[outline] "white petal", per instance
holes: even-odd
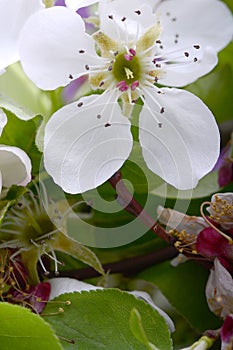
[[[20,31],[29,16],[43,8],[42,0],[13,0],[15,1],[0,0],[0,71],[5,68],[9,65],[19,60],[18,46],[18,42]]]
[[[14,184],[19,185],[26,186],[30,182],[31,178],[31,163],[30,159],[25,152],[17,147],[2,145],[0,145],[0,168],[2,176],[2,182],[3,186],[9,187]]]
[[[0,137],[1,135],[4,127],[7,123],[7,117],[3,110],[1,108],[0,110]]]
[[[65,0],[65,2],[66,6],[76,11],[77,10],[80,8],[88,6],[97,2],[99,1],[97,0]]]
[[[51,300],[65,293],[77,292],[94,290],[101,289],[103,289],[101,287],[97,287],[87,283],[79,281],[75,279],[67,278],[53,278],[48,280],[49,284],[50,282],[51,290],[49,300]]]
[[[191,47],[179,50],[174,53],[164,52],[165,57],[172,61],[174,56],[181,57],[176,60],[180,63],[169,64],[165,65],[164,69],[164,73],[159,80],[162,85],[178,87],[182,87],[195,81],[200,77],[210,72],[216,65],[218,61],[217,55],[216,51],[209,47],[204,49],[200,49],[198,50],[192,47]],[[184,53],[188,53],[190,57],[185,57]]]
[[[95,64],[100,60],[95,51],[94,42],[90,36],[85,33],[85,26],[83,21],[80,16],[76,14],[73,10],[63,7],[58,6],[38,12],[29,19],[23,29],[20,38],[20,52],[21,62],[24,70],[31,80],[39,87],[46,90],[54,89],[60,86],[65,86],[71,81],[72,77],[76,78],[86,72],[85,65]],[[85,52],[79,52],[80,50]]]
[[[127,6],[124,0],[119,0],[117,1],[100,1],[99,6],[100,26],[101,30],[109,36],[119,41],[123,41],[127,43],[129,39],[130,40],[134,40],[136,43],[137,38],[143,34],[145,30],[156,23],[156,16],[153,14],[151,6],[149,4],[145,4],[141,1],[137,0],[127,0]],[[124,21],[121,20],[125,17]],[[113,19],[110,19],[112,15]]]
[[[170,228],[174,229],[180,232],[184,230],[189,234],[194,234],[196,235],[206,227],[208,227],[208,225],[202,217],[190,216],[183,213],[177,211],[173,209],[165,208],[159,205],[157,209],[157,213],[159,218],[159,220],[162,224],[166,225]]]
[[[144,93],[146,101],[141,113],[139,122],[140,126],[139,136],[143,151],[143,156],[149,168],[167,182],[179,189],[183,190],[190,189],[196,186],[199,179],[211,170],[216,162],[219,154],[219,133],[217,125],[212,114],[205,104],[198,98],[187,91],[175,89],[162,89],[160,94],[156,93],[154,89],[148,88]],[[155,118],[162,124],[162,128],[158,127],[158,123]],[[164,108],[164,113],[159,112]],[[155,99],[160,105],[156,105]]]
[[[167,0],[161,2],[157,9],[157,14],[160,18],[163,31],[163,35],[161,36],[162,44],[166,47],[175,48],[177,46],[183,47],[198,44],[204,47],[210,46],[218,51],[225,47],[232,39],[233,33],[233,18],[231,13],[227,7],[222,1],[214,0],[189,0],[188,5],[186,0]],[[178,44],[173,44],[178,34]]]
[[[169,316],[161,309],[156,305],[155,304],[150,295],[146,292],[142,291],[134,290],[135,291],[127,292],[133,295],[137,298],[142,300],[149,304],[151,307],[158,311],[158,312],[166,321],[169,328],[170,332],[174,332],[175,331],[175,327],[173,322]]]
[[[116,102],[110,102],[105,98],[108,94],[99,96],[101,103],[97,103],[97,97],[93,95],[81,99],[83,106],[78,107],[81,103],[80,101],[71,104],[64,107],[55,113],[49,121],[45,130],[45,145],[44,149],[45,167],[56,183],[62,187],[64,191],[71,193],[81,193],[90,189],[95,188],[103,183],[111,177],[123,164],[128,157],[132,147],[132,138],[130,130],[130,124],[127,118],[123,117],[119,106]]]

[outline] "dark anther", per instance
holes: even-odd
[[[174,16],[174,18],[172,18],[172,21],[176,21],[177,20]]]
[[[104,81],[101,81],[99,85],[99,87],[102,87],[104,85]]]
[[[160,111],[161,114],[164,113],[165,109],[163,106]]]
[[[196,49],[200,49],[200,45],[194,45],[192,46]]]
[[[134,11],[136,14],[141,15],[141,11],[139,10]]]
[[[82,50],[79,50],[80,55],[81,54],[85,53],[85,51],[81,49]]]
[[[117,50],[115,53],[114,51],[114,56],[117,56],[119,52]]]
[[[156,92],[159,94],[163,94],[162,93],[160,90]]]
[[[160,45],[160,49],[163,49],[163,45]]]
[[[73,78],[72,74],[69,74],[69,79],[73,79]]]
[[[158,64],[154,65],[158,68],[161,68],[161,64],[156,63]]]
[[[187,57],[189,57],[189,53],[188,52],[184,52],[184,55]]]
[[[156,82],[158,82],[158,77],[155,77],[154,80]]]
[[[112,71],[112,66],[109,66],[108,69],[108,71]]]
[[[87,70],[89,70],[89,67],[86,63],[85,68]]]
[[[162,128],[162,123],[158,123],[159,128]]]
[[[108,15],[109,20],[110,19],[113,19],[113,15]]]
[[[102,117],[101,114],[98,114],[97,117],[99,119]]]
[[[106,123],[105,126],[106,127],[108,127],[112,125],[110,123]]]
[[[198,60],[196,56],[193,60],[195,62],[199,61]]]
[[[83,106],[83,102],[79,102],[77,105],[78,107],[82,107]]]
[[[156,40],[157,45],[158,44],[161,44],[161,40]]]
[[[126,19],[126,17],[123,17],[121,20],[123,23]]]

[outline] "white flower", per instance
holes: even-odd
[[[50,282],[51,290],[49,300],[51,300],[65,293],[78,292],[96,290],[102,290],[105,288],[95,286],[75,279],[69,278],[53,278],[48,280],[49,284]],[[135,290],[127,293],[134,295],[137,298],[142,300],[147,303],[159,313],[166,321],[170,331],[174,332],[175,329],[174,324],[170,317],[162,310],[157,306],[154,303],[152,299],[149,294],[143,291],[139,291]]]
[[[31,163],[30,159],[24,151],[17,147],[5,145],[0,145],[0,193],[3,187],[9,187],[14,184],[19,185],[26,186],[31,180]],[[0,137],[3,129],[7,122],[7,118],[4,112],[0,108]]]
[[[16,62],[19,60],[18,41],[21,29],[30,15],[43,8],[42,0],[16,0],[12,1],[6,0],[0,0],[0,64],[0,76],[4,71],[7,66]]]
[[[30,18],[23,29],[20,42],[20,52],[22,65],[27,75],[42,89],[52,89],[66,85],[73,79],[88,73],[92,89],[101,89],[103,93],[82,98],[79,102],[64,107],[55,113],[46,126],[44,154],[45,158],[45,167],[56,183],[69,193],[79,193],[97,187],[111,177],[123,164],[131,152],[133,141],[128,118],[136,100],[140,97],[144,105],[139,117],[139,139],[147,166],[166,181],[179,189],[189,189],[195,187],[199,179],[211,170],[216,162],[219,152],[219,135],[217,126],[212,114],[201,100],[186,91],[173,88],[159,88],[156,83],[179,87],[192,82],[212,69],[217,64],[217,51],[225,46],[229,41],[233,31],[232,16],[225,6],[218,1],[208,0],[203,1],[191,0],[185,10],[184,1],[177,0],[158,2],[155,15],[149,5],[136,0],[127,1],[127,7],[124,0],[99,1],[100,31],[91,36],[86,34],[83,21],[74,11],[63,7],[52,8],[41,11]],[[123,112],[117,102],[119,97],[123,103]],[[96,42],[99,49],[96,53]],[[208,12],[204,12],[208,4]]]

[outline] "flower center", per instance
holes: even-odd
[[[140,80],[141,72],[141,68],[139,60],[134,50],[130,48],[129,54],[119,53],[116,57],[112,70],[112,73],[117,81],[120,82],[124,82],[128,85],[130,85],[135,82]]]

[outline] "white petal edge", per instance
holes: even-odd
[[[139,120],[139,138],[142,148],[143,156],[150,170],[178,189],[183,190],[194,188],[197,184],[200,178],[212,170],[218,158],[219,152],[220,139],[218,127],[212,114],[205,104],[196,96],[184,90],[172,89],[165,88],[161,89],[159,95],[154,88],[144,89],[144,93],[146,102],[141,112]],[[158,127],[158,122],[162,123],[162,127]],[[164,113],[159,112],[164,108]]]
[[[107,93],[100,96],[94,95],[80,99],[80,100],[64,107],[55,113],[51,118],[45,128],[44,157],[45,168],[57,184],[62,187],[65,192],[72,193],[82,193],[86,191],[97,187],[109,179],[116,171],[120,169],[124,162],[128,157],[131,151],[133,142],[130,127],[130,123],[127,118],[121,115],[121,110],[117,102],[111,102]],[[115,101],[118,99],[114,97]]]
[[[67,7],[71,8],[71,9],[76,11],[77,10],[83,7],[85,7],[93,4],[99,1],[97,0],[65,0],[65,3]]]
[[[156,12],[160,19],[163,30],[163,35],[160,37],[164,46],[176,48],[176,46],[186,46],[198,44],[204,47],[210,46],[217,51],[219,51],[225,47],[232,40],[233,34],[233,16],[229,9],[222,1],[214,0],[190,0],[188,6],[186,0],[168,0],[160,2]],[[179,35],[177,44],[174,44],[175,35]]]
[[[69,278],[53,278],[46,281],[51,285],[51,290],[49,300],[52,300],[57,297],[65,293],[80,292],[85,291],[98,290],[102,290],[105,288],[95,286],[75,279]],[[157,311],[158,311],[161,316],[165,319],[169,328],[172,333],[175,329],[173,322],[167,314],[161,309],[155,305],[149,294],[143,291],[136,291],[126,292],[131,294],[137,298],[142,300],[148,304]]]
[[[0,0],[0,45],[1,49],[0,60],[0,71],[7,67],[9,65],[19,60],[18,43],[19,35],[22,28],[27,19],[34,13],[40,10],[44,7],[42,0],[16,0],[12,1]]]
[[[50,297],[49,295],[49,300],[51,300],[65,293],[77,292],[94,290],[101,289],[103,289],[101,287],[97,287],[87,283],[70,278],[53,278],[46,281],[50,284],[51,288]]]
[[[142,300],[148,304],[160,314],[165,320],[167,324],[170,331],[170,332],[174,332],[175,331],[175,327],[173,322],[171,318],[168,316],[166,312],[165,312],[155,304],[150,295],[147,292],[135,290],[133,291],[127,292],[133,295],[137,298],[141,300]]]
[[[74,79],[82,75],[87,73],[85,66],[102,61],[95,51],[94,41],[89,35],[85,33],[85,26],[81,17],[72,10],[61,6],[57,6],[40,11],[30,17],[21,32],[19,45],[21,62],[23,69],[30,79],[40,88],[46,90],[51,90],[60,86],[64,86],[68,84]]]
[[[7,123],[7,117],[3,110],[0,108],[0,136],[1,136],[3,129]]]
[[[2,176],[2,186],[9,187],[14,184],[18,185],[25,186],[31,181],[31,162],[29,157],[24,151],[17,147],[12,146],[0,145],[0,169]]]

